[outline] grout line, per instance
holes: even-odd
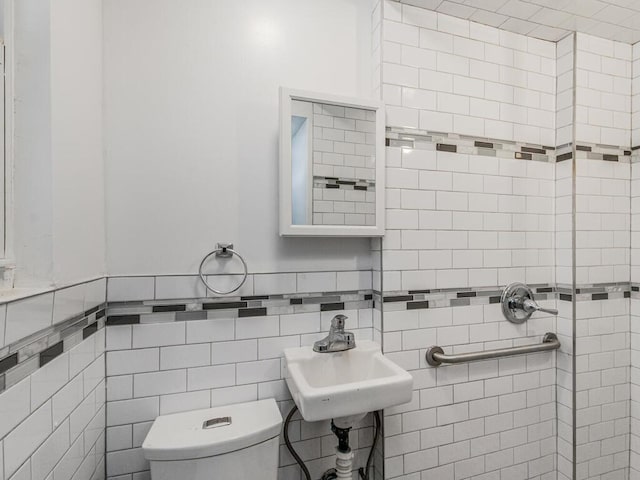
[[[576,189],[577,161],[576,157],[577,113],[577,34],[573,33],[573,79],[572,98],[573,102],[572,109],[572,206],[572,353],[571,357],[572,363],[572,455],[572,477],[577,479],[577,375],[576,371],[577,365],[577,358],[576,351],[577,343],[576,292],[577,261],[576,246],[577,217],[576,212],[577,200]]]

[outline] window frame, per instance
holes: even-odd
[[[0,267],[15,269],[15,261],[13,219],[14,215],[13,179],[14,165],[14,120],[13,116],[14,108],[14,21],[14,0],[3,0],[4,18],[4,38],[2,44],[3,69],[0,73],[3,77],[0,82],[5,83],[0,91],[4,105],[3,117],[4,121],[3,137],[0,141],[4,144],[1,150],[4,156],[0,158],[0,178],[3,196],[0,200],[0,222],[2,226],[2,235],[0,239]],[[11,274],[10,284],[13,288],[13,274]],[[5,282],[8,280],[5,274]]]

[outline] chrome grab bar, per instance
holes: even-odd
[[[538,352],[555,350],[560,348],[561,344],[556,335],[549,332],[544,335],[542,343],[515,347],[474,352],[448,355],[444,353],[443,349],[438,346],[433,346],[428,349],[426,353],[426,360],[428,364],[435,367],[439,366],[443,363],[456,364],[474,361],[504,357]]]

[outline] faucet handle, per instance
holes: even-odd
[[[532,289],[524,283],[513,283],[504,288],[501,298],[503,315],[512,323],[520,324],[528,320],[534,312],[541,312],[554,315],[558,315],[558,310],[549,308],[543,308],[536,303]]]
[[[345,322],[348,317],[344,315],[340,314],[339,314],[335,316],[334,317],[331,322],[331,327],[336,329],[343,330],[344,330],[345,326]]]
[[[525,298],[522,303],[522,308],[526,313],[532,313],[537,311],[554,315],[558,315],[558,309],[544,308],[538,305],[533,299],[529,298]]]

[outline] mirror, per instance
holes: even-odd
[[[281,88],[280,97],[280,231],[281,235],[306,236],[382,236],[384,231],[384,116],[382,103],[374,100],[354,99]]]

